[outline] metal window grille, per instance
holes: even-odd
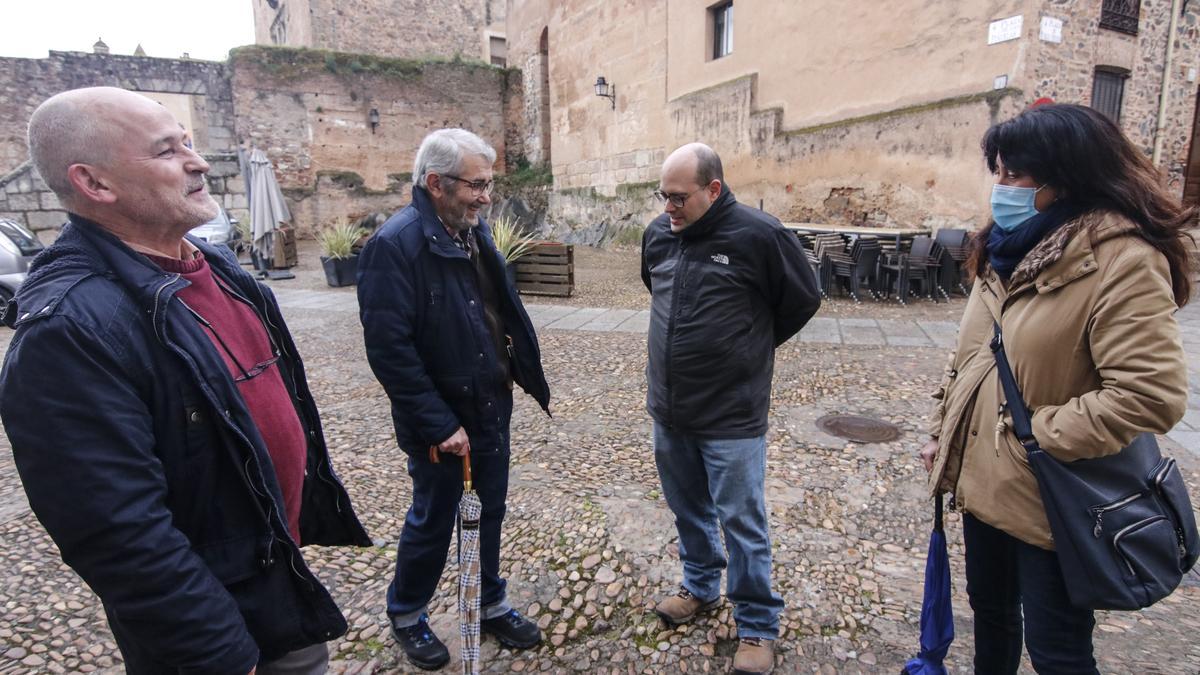
[[[713,47],[712,58],[717,59],[732,53],[733,49],[733,2],[729,1],[715,6],[710,9],[712,17],[713,33]]]
[[[1123,96],[1124,84],[1128,74],[1098,69],[1094,75],[1092,98],[1092,107],[1111,119],[1115,123],[1119,123]]]
[[[1137,36],[1140,10],[1140,0],[1103,0],[1100,23],[1100,27]]]

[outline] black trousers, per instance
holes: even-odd
[[[1093,654],[1092,635],[1095,624],[1093,611],[1074,608],[1069,602],[1056,553],[1028,544],[984,523],[969,514],[965,514],[963,528],[966,551],[967,592],[974,615],[975,673],[1012,675],[1018,671],[1022,647],[1022,615],[1024,619],[1024,641],[1036,673],[1056,675],[1098,674]]]

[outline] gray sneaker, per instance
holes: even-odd
[[[721,600],[720,596],[707,601],[698,599],[689,591],[685,588],[681,587],[676,595],[664,599],[657,604],[655,611],[666,624],[673,626],[684,624],[690,621],[698,614],[711,610],[720,604]]]

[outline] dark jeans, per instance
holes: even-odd
[[[409,456],[408,470],[413,482],[413,500],[400,536],[394,578],[387,591],[387,613],[402,625],[413,625],[427,609],[442,575],[456,523],[460,498],[463,488],[461,459],[456,456],[442,453],[440,463],[431,463],[427,456]],[[481,579],[481,618],[492,618],[508,611],[505,580],[500,576],[499,559],[501,528],[506,508],[510,455],[507,446],[499,453],[471,455],[473,484],[482,504],[482,515],[479,528]]]
[[[1019,670],[1022,645],[1022,615],[1025,623],[1025,644],[1036,672],[1055,675],[1098,674],[1093,654],[1092,635],[1095,623],[1093,611],[1074,608],[1069,602],[1056,553],[1025,543],[965,513],[963,530],[966,553],[967,592],[974,615],[975,673],[1011,675]]]

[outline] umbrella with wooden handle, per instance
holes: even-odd
[[[479,527],[482,508],[479,498],[473,487],[469,449],[462,457],[463,491],[459,506],[459,590],[458,603],[460,636],[461,640],[460,654],[464,675],[478,675],[480,665],[480,583]],[[430,447],[430,462],[439,463],[437,447]]]

